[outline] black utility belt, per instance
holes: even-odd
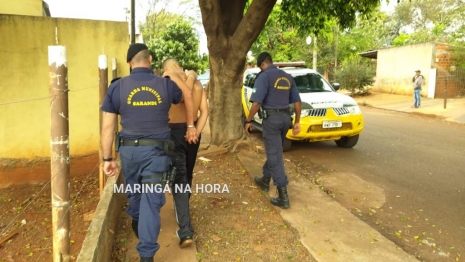
[[[136,146],[134,147],[143,146],[152,146],[157,145],[162,148],[166,155],[170,156],[174,156],[175,154],[174,150],[175,146],[174,142],[171,140],[164,140],[166,141],[160,140],[147,138],[137,139],[125,139],[121,137],[120,136],[119,132],[116,132],[115,137],[115,152],[119,152],[120,145],[121,146]]]
[[[166,142],[155,139],[146,139],[148,138],[140,139],[126,139],[120,138],[120,146],[149,146],[158,145],[163,148],[165,143]]]
[[[290,114],[290,110],[288,109],[264,109],[268,115],[273,114],[278,114],[283,113]]]
[[[277,114],[285,114],[290,116],[291,114],[291,112],[289,108],[285,109],[263,109],[258,112],[258,115],[260,119],[267,119],[270,115]]]

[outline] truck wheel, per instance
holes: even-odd
[[[350,148],[354,147],[357,143],[359,138],[359,135],[354,135],[356,136],[348,137],[343,137],[340,139],[335,141],[336,145],[342,148]]]
[[[290,150],[290,149],[292,145],[292,140],[290,140],[286,138],[284,138],[283,145],[283,152],[285,152],[289,150]]]

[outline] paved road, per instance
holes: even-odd
[[[285,157],[306,168],[314,176],[319,176],[325,188],[334,193],[334,198],[399,246],[411,254],[415,254],[423,261],[455,261],[458,253],[462,255],[461,261],[465,256],[465,126],[453,123],[443,122],[437,119],[367,107],[362,107],[366,127],[360,138],[359,143],[353,149],[342,149],[335,146],[334,142],[304,143],[294,143],[292,150],[285,153]]]

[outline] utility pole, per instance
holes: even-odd
[[[69,128],[68,97],[67,66],[66,47],[57,45],[48,47],[48,54],[50,85],[50,101],[51,123],[51,138],[50,142],[51,150],[51,191],[52,213],[53,243],[53,262],[59,262],[70,261],[70,212],[69,175],[70,166],[69,147]]]
[[[108,70],[107,55],[101,55],[98,57],[99,77],[99,129],[100,139],[101,141],[102,127],[102,123],[103,113],[100,109],[102,105],[107,92],[108,86]],[[100,190],[101,195],[105,186],[106,178],[103,171],[103,161],[100,162],[99,174]],[[102,150],[101,142],[100,140],[99,157],[100,161],[104,156]]]
[[[334,50],[335,56],[335,62],[334,66],[336,70],[337,68],[337,52],[338,48],[337,50],[338,44],[338,25],[336,25],[335,28],[335,52]]]
[[[134,44],[135,42],[135,0],[131,0],[131,20],[130,18],[131,26],[131,44]]]
[[[317,38],[315,33],[314,36],[314,41],[313,58],[313,70],[317,71]]]

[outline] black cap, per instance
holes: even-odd
[[[415,72],[422,72],[420,70],[416,70]]]
[[[257,59],[257,66],[260,66],[267,57],[270,57],[271,59],[271,55],[267,52],[264,52],[260,53]]]
[[[146,50],[148,50],[148,48],[145,44],[139,43],[135,43],[130,46],[127,53],[127,62],[129,62],[135,55],[141,51]]]

